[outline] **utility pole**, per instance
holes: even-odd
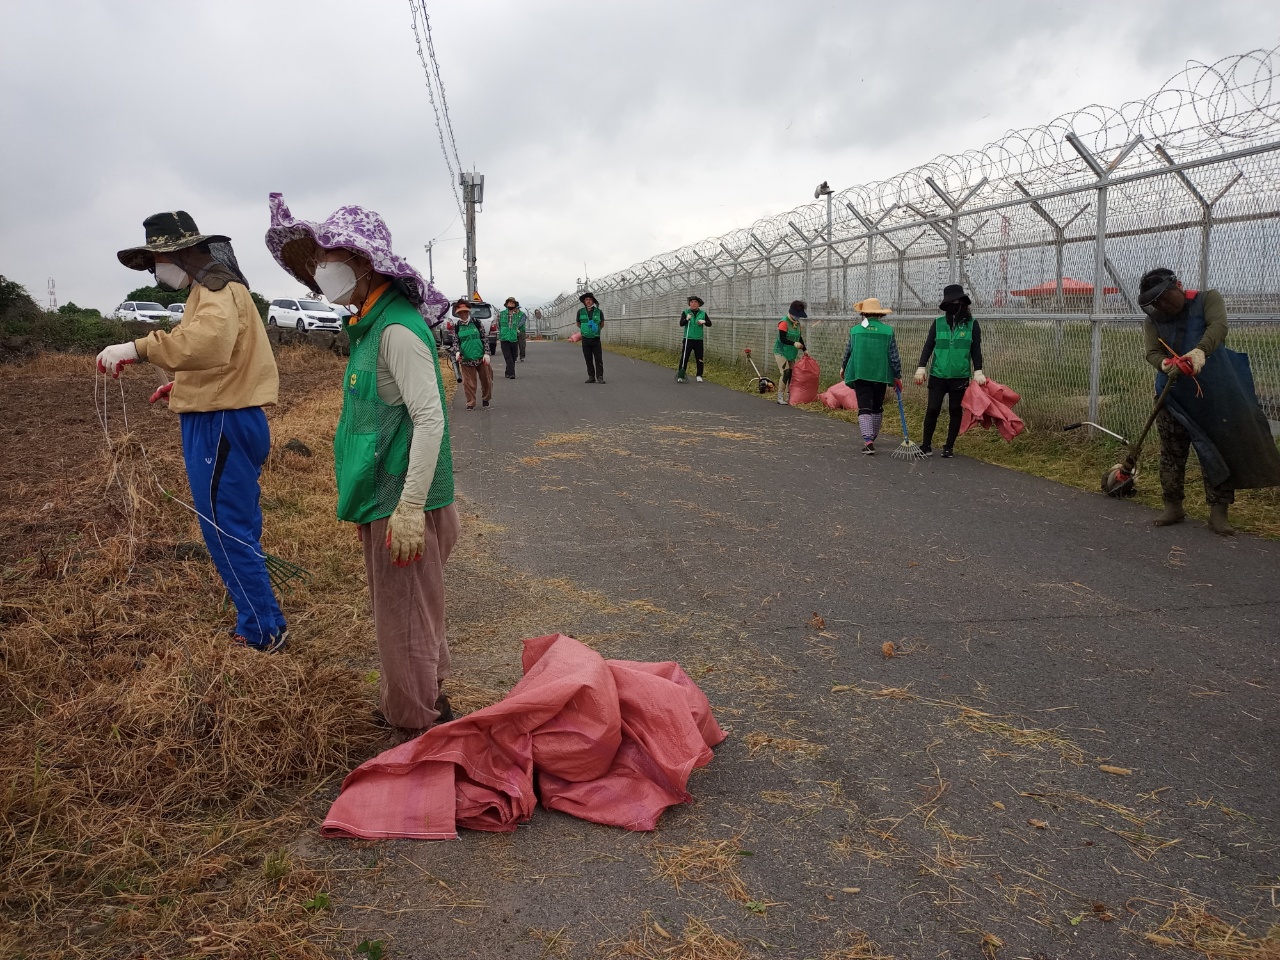
[[[465,209],[465,250],[464,255],[466,266],[467,296],[472,298],[478,293],[476,241],[476,225],[475,218],[477,206],[483,204],[484,175],[465,171],[460,174],[460,184],[463,189],[463,201]]]
[[[434,278],[432,254],[434,241],[430,241],[425,246],[425,250],[428,254],[429,266],[429,282],[434,284]]]

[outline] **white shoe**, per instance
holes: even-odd
[[[700,383],[704,382],[704,380],[702,376],[697,376],[696,378],[696,382]]]
[[[781,394],[779,394],[776,402],[780,405],[787,405],[788,403],[787,399]]]

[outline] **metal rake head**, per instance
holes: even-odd
[[[893,458],[905,460],[911,460],[926,459],[927,456],[919,446],[912,441],[906,440],[890,454]]]

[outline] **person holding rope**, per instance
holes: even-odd
[[[504,309],[497,315],[498,335],[505,361],[505,378],[516,379],[515,368],[520,349],[520,339],[525,321],[525,314],[519,307],[518,301],[513,297],[508,297],[504,304]]]
[[[853,388],[857,397],[859,425],[863,441],[862,454],[875,455],[874,443],[882,425],[884,400],[888,384],[893,383],[900,392],[902,386],[900,357],[893,328],[882,320],[893,311],[881,306],[879,300],[873,297],[854,304],[854,309],[863,319],[852,326],[841,366],[845,383]]]
[[[777,335],[773,351],[780,373],[780,381],[777,388],[777,403],[784,405],[789,404],[789,390],[793,367],[798,356],[798,352],[807,350],[803,336],[800,320],[807,318],[806,303],[801,300],[796,300],[791,303],[786,316],[777,324]]]
[[[584,292],[579,298],[582,306],[578,311],[576,321],[581,337],[582,348],[587,367],[588,378],[585,382],[604,384],[601,333],[604,321],[604,316],[592,292]]]
[[[323,293],[331,303],[350,305],[355,311],[345,322],[351,348],[343,383],[343,404],[334,439],[338,518],[356,524],[363,551],[380,663],[380,721],[412,734],[453,717],[441,685],[450,673],[445,626],[444,568],[460,533],[460,519],[454,503],[453,469],[444,391],[430,323],[440,322],[449,302],[406,261],[392,252],[390,232],[378,213],[356,206],[342,206],[322,224],[294,219],[279,193],[272,193],[266,244],[280,266],[309,288]]]
[[[173,380],[153,394],[152,403],[164,398],[180,419],[183,455],[195,509],[208,551],[236,609],[234,644],[265,652],[278,652],[286,646],[287,625],[274,593],[261,543],[262,521],[259,478],[270,448],[270,434],[264,407],[278,403],[278,372],[264,326],[226,236],[202,234],[187,211],[158,213],[144,220],[145,245],[118,251],[118,260],[129,269],[153,272],[158,284],[175,290],[191,287],[180,324],[170,331],[157,330],[140,339],[107,347],[97,356],[97,369],[118,378],[121,366],[145,360],[175,374]]]
[[[962,401],[971,377],[981,387],[987,379],[982,370],[983,362],[980,328],[970,309],[971,301],[959,283],[945,286],[939,307],[943,312],[930,327],[913,380],[916,385],[923,385],[928,374],[928,397],[923,429],[921,452],[926,456],[932,456],[932,440],[944,398],[948,401],[949,413],[948,433],[941,455],[944,459],[953,457],[953,448],[962,424]]]
[[[1146,272],[1140,280],[1138,303],[1147,316],[1143,322],[1146,361],[1157,369],[1155,388],[1158,396],[1170,379],[1175,380],[1155,418],[1161,446],[1160,473],[1164,510],[1154,521],[1155,526],[1170,526],[1185,520],[1184,499],[1185,469],[1190,448],[1194,445],[1201,468],[1211,531],[1226,537],[1234,534],[1228,515],[1236,490],[1280,485],[1280,459],[1266,419],[1257,402],[1247,356],[1225,347],[1228,331],[1225,302],[1218,290],[1187,291],[1171,269],[1157,268]]]
[[[688,308],[682,311],[679,323],[684,332],[680,362],[677,373],[677,382],[686,383],[686,371],[690,353],[696,358],[696,382],[703,383],[704,365],[704,331],[713,324],[703,308],[704,302],[700,297],[693,295],[688,298]]]

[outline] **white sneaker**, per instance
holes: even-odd
[[[777,403],[781,405],[787,405],[788,403],[787,399],[780,393],[777,398]]]
[[[704,380],[702,376],[697,376],[696,378],[696,382],[700,383],[704,382]]]

